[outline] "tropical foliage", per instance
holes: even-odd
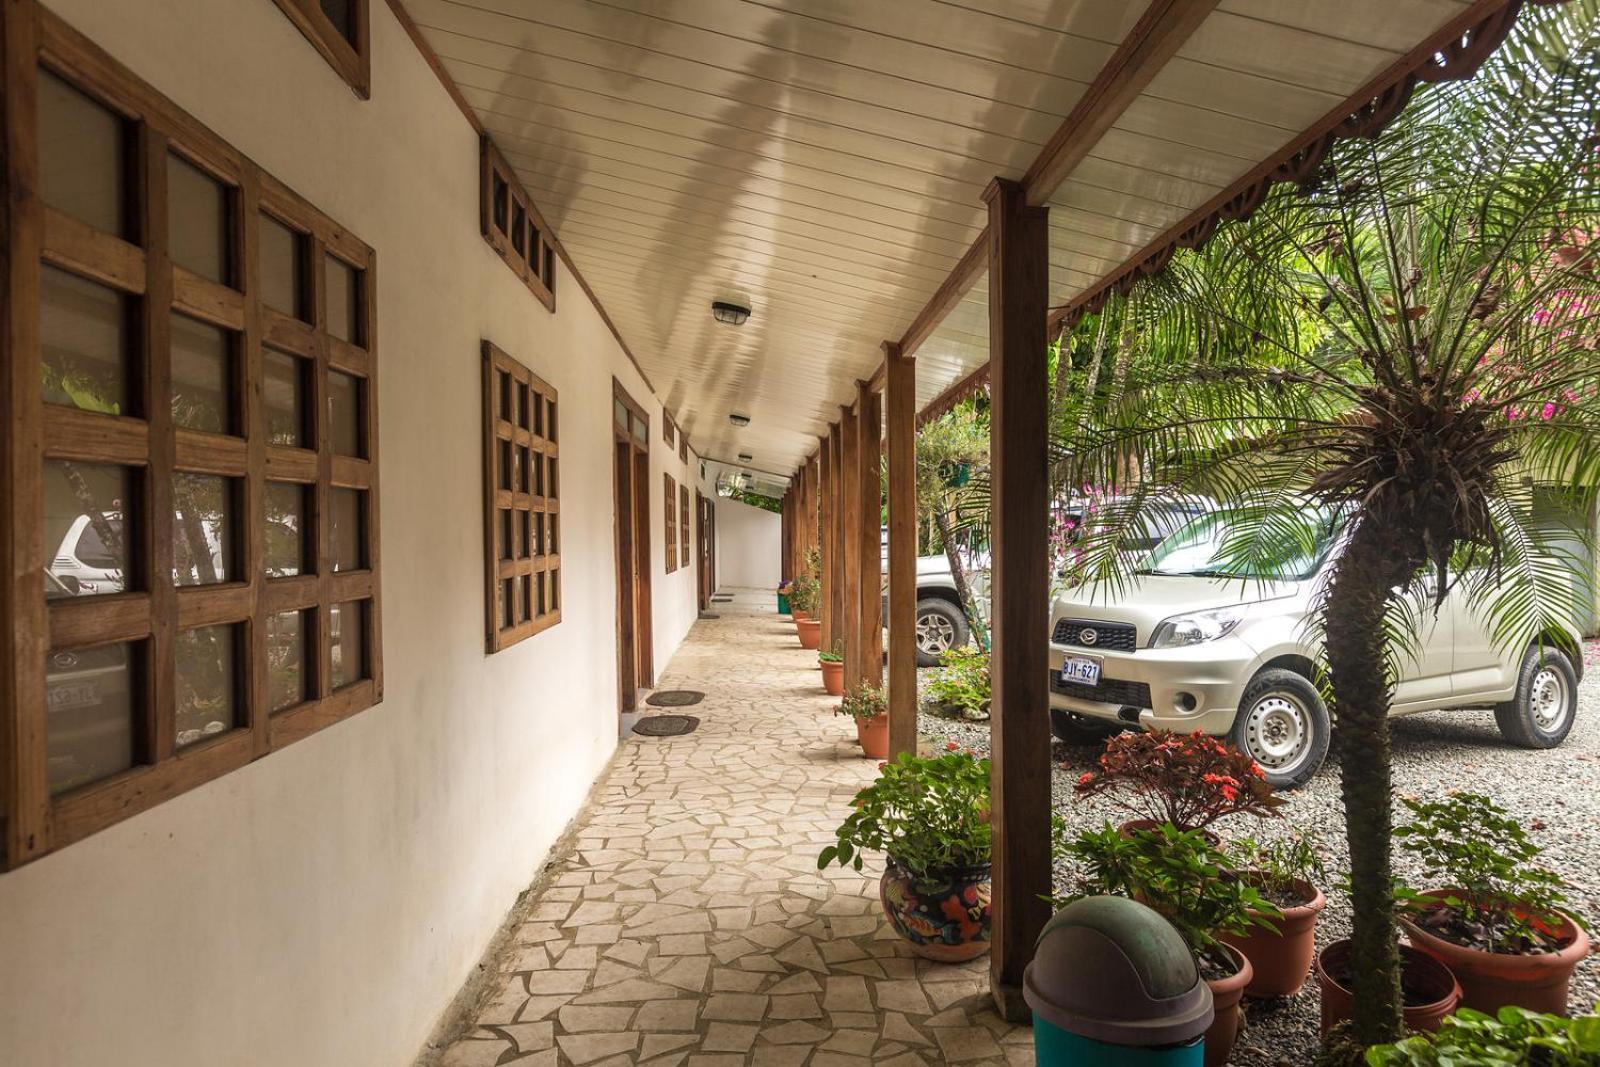
[[[915,879],[990,863],[991,834],[989,816],[990,761],[953,745],[943,754],[931,758],[902,753],[896,760],[881,764],[878,780],[855,795],[851,813],[836,831],[837,842],[824,848],[817,859],[819,870],[835,863],[861,870],[864,851],[885,852]]]
[[[1159,730],[1119,734],[1107,742],[1096,769],[1082,775],[1074,787],[1079,796],[1105,796],[1134,818],[1169,825],[1179,830],[1204,829],[1220,819],[1237,814],[1270,815],[1285,802],[1273,792],[1260,765],[1234,747],[1202,733],[1186,735]]]
[[[1593,1014],[1573,1018],[1535,1013],[1519,1007],[1506,1006],[1494,1016],[1464,1008],[1444,1019],[1438,1033],[1418,1033],[1395,1044],[1370,1048],[1365,1055],[1369,1067],[1581,1067],[1600,1067],[1600,1018]]]
[[[925,675],[924,686],[930,699],[943,707],[957,709],[963,717],[985,719],[989,714],[992,695],[989,668],[989,652],[974,648],[950,648],[940,654],[938,667]]]

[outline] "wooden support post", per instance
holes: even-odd
[[[831,607],[833,550],[831,540],[833,505],[831,490],[834,478],[833,449],[833,431],[830,427],[830,434],[821,438],[819,450],[819,503],[820,507],[819,540],[822,562],[819,574],[819,595],[813,610],[814,616],[820,623],[820,637],[824,648],[828,646],[831,640],[833,619]]]
[[[845,655],[844,682],[847,693],[857,687],[863,674],[861,663],[860,613],[857,606],[861,569],[859,524],[861,520],[859,453],[860,449],[859,412],[848,407],[842,409],[841,468],[841,575],[839,608],[841,623],[838,635],[844,646]]]
[[[889,750],[891,759],[906,751],[915,755],[917,743],[917,694],[915,625],[917,516],[915,481],[915,360],[902,356],[898,342],[884,342],[886,373],[884,405],[886,426],[888,528],[888,658]]]
[[[842,523],[843,519],[843,471],[842,424],[836,421],[830,429],[830,463],[832,474],[829,490],[828,547],[825,565],[830,574],[829,610],[832,621],[831,629],[823,634],[823,649],[830,648],[843,637],[842,607],[843,555]]]
[[[1051,771],[1047,668],[1047,460],[1046,319],[1048,312],[1047,210],[1028,206],[1021,184],[997,177],[986,190],[990,231],[989,284],[991,394],[992,698],[991,719],[993,861],[991,983],[998,1011],[1011,1022],[1025,1021],[1030,1015],[1021,995],[1023,973],[1049,911],[1044,898],[1052,889],[1049,825]]]
[[[882,509],[881,398],[867,381],[858,383],[858,532],[859,578],[856,586],[860,653],[858,664],[861,682],[877,686],[883,683],[882,600]]]

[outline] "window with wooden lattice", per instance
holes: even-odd
[[[558,623],[561,619],[558,406],[556,390],[491,342],[483,341],[485,521],[487,648],[494,653]]]
[[[556,254],[550,229],[517,178],[514,171],[486,134],[480,140],[480,225],[482,234],[507,265],[551,312],[555,310],[555,272]]]
[[[679,487],[680,552],[680,561],[682,566],[687,567],[690,562],[691,539],[690,532],[690,512],[688,488],[686,484]]]
[[[678,568],[678,545],[677,500],[676,484],[670,474],[664,474],[665,569],[669,574]]]

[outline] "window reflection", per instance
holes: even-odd
[[[176,471],[173,476],[173,540],[173,582],[179,585],[200,585],[224,582],[233,578],[232,492],[229,478]]]
[[[181,748],[231,729],[237,721],[237,688],[235,678],[235,628],[231,626],[210,626],[180,632],[175,641],[176,671],[176,745]]]
[[[128,581],[132,556],[129,544],[133,522],[128,510],[134,499],[135,476],[131,468],[66,460],[47,460],[44,465],[44,537],[47,598],[119,593],[132,584]]]
[[[331,667],[331,684],[334,690],[365,678],[363,650],[364,642],[364,625],[363,608],[365,602],[355,601],[330,606]]]
[[[137,647],[134,643],[117,643],[94,647],[51,650],[46,664],[47,738],[47,774],[50,794],[54,795],[105,778],[131,767],[135,761],[134,711],[138,703]]]
[[[305,520],[308,488],[296,483],[267,482],[264,495],[265,513],[264,562],[266,576],[270,578],[294,576],[309,571]]]
[[[309,698],[310,671],[308,657],[309,611],[287,611],[268,617],[267,626],[268,705],[270,711],[277,711],[294,706]]]

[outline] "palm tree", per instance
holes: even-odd
[[[1388,710],[1398,662],[1411,650],[1416,619],[1453,589],[1491,621],[1496,640],[1511,649],[1556,639],[1578,607],[1568,571],[1535,513],[1533,482],[1591,486],[1600,480],[1600,256],[1600,175],[1594,100],[1600,98],[1599,0],[1576,0],[1562,8],[1526,10],[1514,35],[1471,81],[1428,89],[1381,136],[1338,143],[1315,178],[1299,188],[1279,187],[1248,220],[1222,226],[1202,251],[1179,253],[1163,274],[1141,283],[1121,309],[1139,351],[1117,365],[1117,397],[1110,409],[1055,443],[1072,484],[1119,485],[1120,496],[1085,545],[1090,576],[1117,585],[1130,571],[1124,546],[1139,535],[1152,504],[1190,495],[1215,498],[1227,509],[1229,571],[1260,574],[1303,550],[1316,535],[1310,516],[1342,515],[1344,543],[1316,609],[1337,722],[1354,909],[1355,1040],[1368,1045],[1400,1037],[1401,1016],[1391,871],[1391,774]]]

